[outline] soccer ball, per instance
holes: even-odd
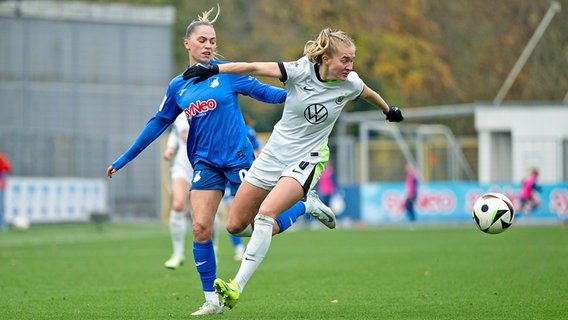
[[[505,195],[498,193],[486,193],[478,198],[474,204],[472,212],[472,218],[481,231],[491,234],[497,234],[503,232],[512,225],[514,217],[514,209],[511,201]]]
[[[28,230],[30,227],[30,222],[28,218],[24,216],[19,216],[12,219],[12,225],[14,229],[19,230]]]

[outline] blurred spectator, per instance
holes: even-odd
[[[11,166],[9,161],[4,154],[0,152],[0,231],[3,231],[7,229],[4,218],[5,216],[4,212],[5,204],[4,200],[6,184],[7,179],[9,174],[11,174]]]
[[[407,217],[409,218],[410,222],[414,224],[416,220],[415,203],[417,199],[418,193],[419,181],[417,172],[412,164],[408,163],[405,168],[407,173],[406,175],[405,188],[405,200],[404,205]]]
[[[523,180],[521,188],[521,193],[520,197],[521,205],[518,212],[524,213],[528,219],[532,213],[532,211],[540,205],[540,200],[537,193],[541,192],[541,186],[537,182],[538,177],[539,173],[538,169],[532,168],[530,172],[528,177]]]
[[[326,206],[330,206],[330,202],[331,198],[337,191],[337,185],[333,167],[330,161],[326,162],[324,170],[317,185],[317,191],[320,199]]]

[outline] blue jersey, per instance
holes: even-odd
[[[283,103],[286,98],[286,91],[282,89],[263,84],[253,77],[224,74],[219,74],[197,84],[193,84],[193,79],[183,80],[181,75],[172,80],[169,86],[166,99],[156,116],[171,120],[182,110],[188,119],[190,128],[188,136],[187,147],[189,160],[194,165],[199,162],[203,162],[218,168],[227,168],[249,166],[254,158],[253,146],[247,137],[248,129],[243,120],[238,99],[238,94],[243,94],[267,103]]]
[[[150,119],[132,146],[118,159],[112,165],[117,171],[132,160],[153,141],[161,135],[181,112],[185,113],[189,123],[189,131],[187,141],[187,154],[193,168],[199,161],[218,168],[250,167],[254,158],[253,148],[247,136],[248,130],[242,117],[237,94],[242,94],[266,103],[283,103],[286,99],[286,90],[265,84],[250,76],[241,76],[226,74],[219,74],[197,84],[193,84],[193,79],[184,80],[182,73],[170,81],[166,95],[154,117]],[[211,63],[218,64],[222,62],[212,60]]]
[[[192,83],[194,79],[184,80],[181,73],[170,82],[165,97],[156,114],[148,123],[138,138],[128,151],[112,165],[117,170],[131,160],[161,134],[175,119],[182,111],[186,116],[190,126],[187,143],[187,151],[189,160],[194,168],[199,161],[218,168],[250,167],[254,158],[253,148],[247,136],[248,129],[244,122],[238,101],[238,94],[246,95],[263,102],[270,103],[283,103],[286,98],[286,90],[261,83],[255,77],[224,74],[219,74],[197,84]],[[212,59],[211,63],[221,63]]]

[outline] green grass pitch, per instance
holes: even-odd
[[[411,231],[403,227],[368,228],[363,230],[297,230],[274,237],[268,255],[246,287],[237,306],[214,318],[237,319],[560,319],[568,316],[568,230],[556,225],[514,227],[500,235],[488,235],[479,231],[473,224],[465,226],[423,226]],[[188,249],[186,265],[175,271],[165,269],[162,264],[169,256],[171,248],[167,226],[160,225],[137,225],[107,224],[100,234],[91,223],[78,225],[34,226],[28,231],[12,231],[0,233],[0,319],[187,319],[204,301],[198,276],[192,263],[190,235],[186,241]],[[236,274],[239,264],[233,260],[228,234],[220,234],[218,276],[226,280]]]

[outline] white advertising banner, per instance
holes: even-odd
[[[92,212],[104,212],[108,210],[107,184],[103,179],[57,178],[9,177],[5,191],[5,222],[9,223],[19,217],[27,217],[31,223],[81,222],[88,221]]]

